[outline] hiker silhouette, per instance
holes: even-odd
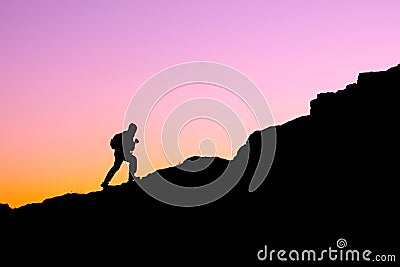
[[[104,180],[101,185],[104,188],[108,186],[111,180],[115,174],[120,168],[123,162],[125,161],[129,163],[129,173],[128,182],[133,182],[135,177],[134,174],[137,170],[137,158],[131,153],[135,148],[136,143],[140,143],[138,139],[132,140],[137,130],[137,125],[131,122],[127,130],[116,134],[113,137],[110,141],[110,145],[113,150],[114,148],[114,163],[108,172]]]

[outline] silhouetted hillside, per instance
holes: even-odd
[[[326,249],[330,246],[336,249],[336,239],[345,238],[350,249],[368,249],[376,253],[399,254],[399,220],[397,214],[399,200],[398,171],[398,133],[397,126],[399,101],[395,96],[400,87],[400,65],[385,71],[361,73],[356,83],[334,93],[322,93],[312,100],[310,114],[276,127],[277,137],[276,154],[270,173],[262,185],[253,193],[248,192],[249,184],[260,153],[260,135],[268,135],[271,128],[255,132],[249,137],[247,144],[250,148],[250,160],[244,176],[230,192],[212,204],[193,208],[183,208],[166,205],[152,198],[135,184],[125,184],[102,191],[85,194],[69,194],[47,200],[40,204],[32,204],[16,209],[7,211],[4,229],[14,250],[56,255],[61,258],[73,259],[82,254],[88,262],[111,260],[129,260],[129,265],[139,265],[139,260],[148,264],[159,263],[181,265],[203,264],[212,265],[221,264],[228,265],[243,262],[248,266],[259,264],[282,264],[257,261],[257,253],[265,244],[271,249]],[[226,168],[228,160],[209,158],[211,165],[200,173],[188,173],[176,168],[170,168],[158,171],[170,181],[185,186],[195,186],[212,182]]]
[[[158,171],[165,179],[177,185],[188,187],[195,187],[204,185],[208,184],[217,179],[221,176],[230,161],[216,157],[203,157],[205,158],[197,157],[191,157],[183,162],[180,166],[176,167],[172,167],[164,169]]]

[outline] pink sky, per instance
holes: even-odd
[[[318,92],[335,91],[355,82],[359,72],[386,69],[400,63],[400,15],[400,1],[147,1],[0,1],[0,118],[2,126],[1,136],[0,203],[7,203],[14,207],[68,192],[86,192],[100,189],[99,185],[113,162],[112,152],[108,146],[109,138],[121,129],[125,112],[131,98],[140,85],[152,75],[170,66],[190,61],[214,61],[234,67],[252,79],[263,93],[270,105],[277,125],[309,112],[309,102]],[[112,182],[119,183],[127,179],[124,167]],[[215,124],[211,135],[224,136]],[[190,154],[189,145],[184,152]]]

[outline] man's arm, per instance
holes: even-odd
[[[134,150],[137,143],[139,143],[139,140],[136,138],[134,141],[132,150],[130,151],[133,151]]]

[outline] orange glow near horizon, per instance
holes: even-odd
[[[124,119],[131,99],[146,80],[166,68],[187,62],[202,61],[221,63],[238,70],[254,81],[267,101],[277,125],[309,113],[309,102],[322,92],[334,92],[356,81],[359,72],[383,70],[399,64],[400,52],[399,15],[400,1],[364,1],[362,5],[357,1],[247,1],[117,1],[57,1],[44,0],[36,1],[0,1],[0,191],[0,203],[5,203],[14,208],[68,193],[83,193],[100,190],[100,185],[114,160],[109,141],[114,134],[123,130]],[[199,148],[201,141],[210,138],[216,145],[217,155],[224,158],[234,157],[237,149],[258,126],[248,108],[240,99],[215,86],[192,85],[179,88],[162,98],[151,114],[147,123],[138,122],[138,144],[134,153],[138,159],[138,176],[144,176],[158,168],[165,168],[195,154],[211,154],[214,147],[206,140],[202,152]],[[167,132],[167,140],[161,141],[162,127],[169,115],[178,120],[187,118],[171,111],[188,99],[208,97],[220,100],[231,108],[243,122],[242,129],[235,120],[222,124],[229,133],[215,121],[202,118],[188,122],[178,137],[172,134],[180,125],[173,125]],[[121,184],[127,180],[128,170],[124,163],[110,184]],[[181,147],[182,155],[173,149],[167,151],[170,163],[161,149],[172,143]],[[152,164],[144,162],[145,145]],[[235,141],[231,151],[229,136]],[[214,113],[220,115],[220,109]]]

